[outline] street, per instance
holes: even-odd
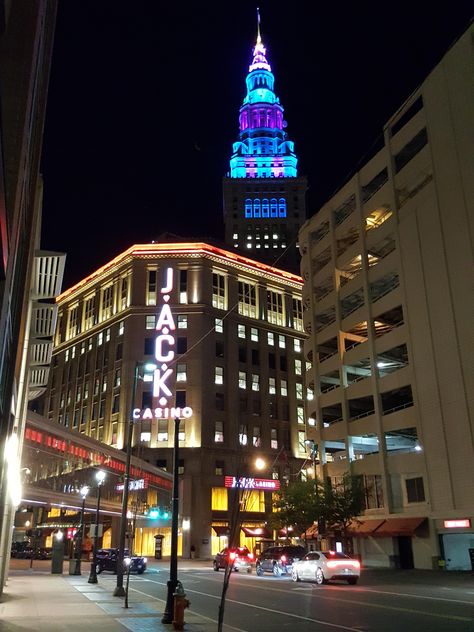
[[[233,573],[227,595],[225,614],[225,624],[241,632],[272,632],[283,629],[296,629],[300,632],[319,630],[341,630],[362,632],[412,632],[444,632],[448,626],[451,632],[466,632],[474,630],[474,576],[470,574],[453,574],[422,571],[369,570],[362,573],[358,586],[349,586],[343,583],[320,586],[312,583],[293,583],[289,577],[262,576]],[[193,564],[182,561],[179,573],[179,578],[191,603],[191,610],[216,621],[224,573],[216,573],[202,561]],[[139,600],[142,593],[164,599],[167,578],[166,565],[160,563],[158,573],[152,561],[150,571],[141,578],[132,578],[130,600]],[[107,579],[103,573],[100,582]],[[114,581],[113,576],[108,576],[107,580]]]

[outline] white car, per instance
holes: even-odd
[[[353,559],[344,554],[333,551],[311,551],[305,555],[303,559],[294,563],[292,570],[292,579],[296,582],[303,580],[307,580],[314,581],[318,584],[324,584],[331,580],[345,580],[350,584],[355,585],[360,577],[360,563],[357,559]]]

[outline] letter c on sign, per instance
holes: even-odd
[[[155,343],[155,357],[157,361],[164,362],[170,362],[174,357],[174,351],[170,350],[164,356],[163,349],[163,345],[166,344],[170,345],[174,345],[175,341],[172,335],[163,335],[157,336]]]

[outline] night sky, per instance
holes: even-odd
[[[341,186],[380,135],[385,122],[422,81],[452,43],[467,28],[473,12],[473,1],[355,2],[318,3],[313,1],[163,2],[156,0],[62,0],[59,4],[44,140],[42,170],[45,182],[42,248],[68,253],[63,290],[133,244],[150,242],[166,231],[198,239],[223,239],[221,178],[228,172],[232,143],[238,136],[238,111],[245,93],[245,80],[256,35],[256,5],[260,5],[262,37],[275,78],[275,91],[285,109],[288,136],[295,142],[300,174],[307,174],[310,186],[308,215],[312,214]]]

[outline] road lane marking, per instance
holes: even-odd
[[[470,601],[466,601],[449,598],[437,597],[425,595],[418,595],[402,593],[387,591],[383,591],[369,588],[362,590],[360,588],[355,590],[358,592],[367,592],[379,594],[383,594],[413,598],[425,599],[427,600],[442,601],[463,604],[463,605],[474,606],[474,603]]]

